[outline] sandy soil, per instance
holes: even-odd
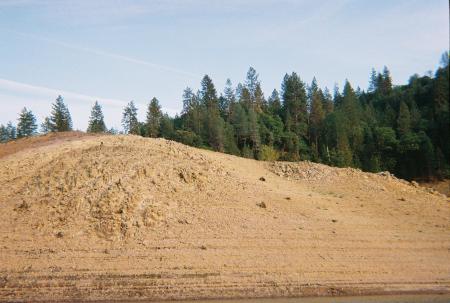
[[[76,140],[82,137],[88,137],[99,136],[98,134],[94,135],[78,131],[74,131],[70,132],[50,133],[46,135],[42,135],[24,138],[19,140],[14,140],[4,144],[0,144],[0,158],[16,153],[23,150],[54,144]]]
[[[0,158],[0,301],[23,301],[179,299],[366,294],[407,292],[450,293],[450,201],[446,196],[389,176],[365,173],[354,169],[340,169],[307,162],[296,163],[260,162],[193,148],[161,139],[148,139],[132,136],[75,137],[52,144],[37,144],[16,149]]]
[[[428,182],[420,182],[420,184],[422,187],[431,188],[450,197],[450,179],[445,179],[443,180],[439,180]]]

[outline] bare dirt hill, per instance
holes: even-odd
[[[0,159],[0,301],[17,300],[37,301],[212,298],[358,294],[404,292],[450,292],[450,205],[447,197],[398,179],[388,174],[375,175],[352,169],[341,169],[308,162],[293,163],[261,162],[193,148],[162,139],[148,139],[132,136],[79,136],[68,140],[61,140],[56,144],[41,144],[9,153]]]

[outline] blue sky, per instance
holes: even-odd
[[[393,1],[337,0],[230,0],[226,1],[210,0],[135,0],[0,0],[0,123],[15,122],[20,108],[27,106],[36,114],[39,124],[50,111],[51,104],[59,93],[63,96],[72,114],[75,128],[84,130],[87,126],[90,109],[96,99],[103,107],[107,126],[119,128],[122,108],[131,99],[137,103],[141,119],[145,116],[145,106],[153,96],[157,97],[165,111],[173,115],[181,109],[182,90],[187,86],[197,89],[203,74],[210,74],[218,91],[222,91],[226,79],[230,78],[234,85],[243,81],[250,65],[258,71],[266,97],[275,88],[279,89],[283,75],[295,71],[309,84],[315,75],[320,86],[332,88],[336,82],[341,87],[346,78],[356,87],[366,88],[371,67],[380,71],[385,64],[390,68],[395,84],[404,84],[413,73],[423,74],[437,68],[441,53],[448,49],[449,39],[448,0],[397,0]]]

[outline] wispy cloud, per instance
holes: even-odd
[[[44,98],[55,98],[59,95],[61,95],[65,98],[78,101],[84,101],[90,104],[97,100],[103,104],[110,107],[117,107],[122,108],[130,101],[113,98],[88,95],[76,92],[68,91],[67,90],[51,88],[43,86],[39,86],[0,78],[0,92],[9,92],[13,94],[28,95],[37,99],[41,100],[45,99],[48,104],[49,100]],[[174,115],[179,111],[175,109],[164,107],[161,109],[171,115]],[[136,103],[143,105],[140,101]]]
[[[30,38],[60,46],[65,48],[83,52],[93,54],[99,56],[106,57],[135,64],[154,69],[162,70],[167,72],[179,74],[185,76],[196,79],[200,78],[201,76],[197,74],[187,71],[169,66],[155,63],[131,57],[123,55],[101,50],[88,47],[84,47],[68,43],[47,38],[42,36],[31,34],[8,30],[4,30],[10,33],[18,35],[23,37]]]
[[[65,90],[50,88],[42,86],[38,86],[14,81],[0,78],[0,91],[8,91],[14,94],[24,94],[39,97],[44,97],[51,96],[55,98],[59,95],[63,95],[64,97],[93,103],[96,100],[100,100],[104,103],[110,106],[123,107],[128,101],[111,98],[107,98],[82,94]]]
[[[0,119],[0,123],[5,123],[8,121],[15,121],[20,110],[25,106],[32,109],[41,122],[48,115],[50,108],[50,101],[55,100],[58,95],[62,95],[69,106],[71,112],[74,119],[74,126],[78,129],[85,129],[87,126],[90,109],[96,99],[102,105],[107,125],[120,128],[122,109],[129,101],[115,98],[104,97],[88,95],[82,93],[36,85],[0,78],[0,102],[3,110]],[[145,120],[146,102],[135,102],[139,109],[139,118]],[[162,106],[162,111],[172,116],[177,114],[179,110]]]

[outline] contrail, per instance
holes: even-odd
[[[122,55],[101,50],[85,47],[83,47],[63,42],[51,39],[36,35],[14,31],[9,30],[5,30],[5,31],[26,37],[46,42],[63,47],[70,49],[107,57],[124,61],[140,65],[158,69],[163,70],[170,72],[179,74],[193,78],[199,79],[202,76],[190,72],[168,66],[146,61]]]
[[[26,83],[19,82],[11,80],[0,78],[0,95],[2,90],[5,91],[10,91],[23,94],[28,94],[36,96],[42,96],[46,98],[50,98],[51,97],[56,98],[59,94],[70,100],[78,100],[92,103],[97,100],[104,105],[112,107],[121,108],[125,106],[129,101],[119,99],[95,96],[86,95],[81,93],[35,85]],[[174,116],[179,112],[179,110],[162,106],[162,111]],[[146,105],[141,102],[134,102],[140,106],[145,107]],[[0,99],[0,104],[2,101]]]
[[[80,100],[92,102],[96,100],[101,101],[110,105],[120,107],[125,105],[128,101],[110,98],[105,98],[94,96],[85,95],[80,93],[62,90],[29,84],[0,78],[0,88],[6,90],[30,94],[34,94],[46,96],[54,96],[55,98],[59,95],[62,95],[64,97]]]

